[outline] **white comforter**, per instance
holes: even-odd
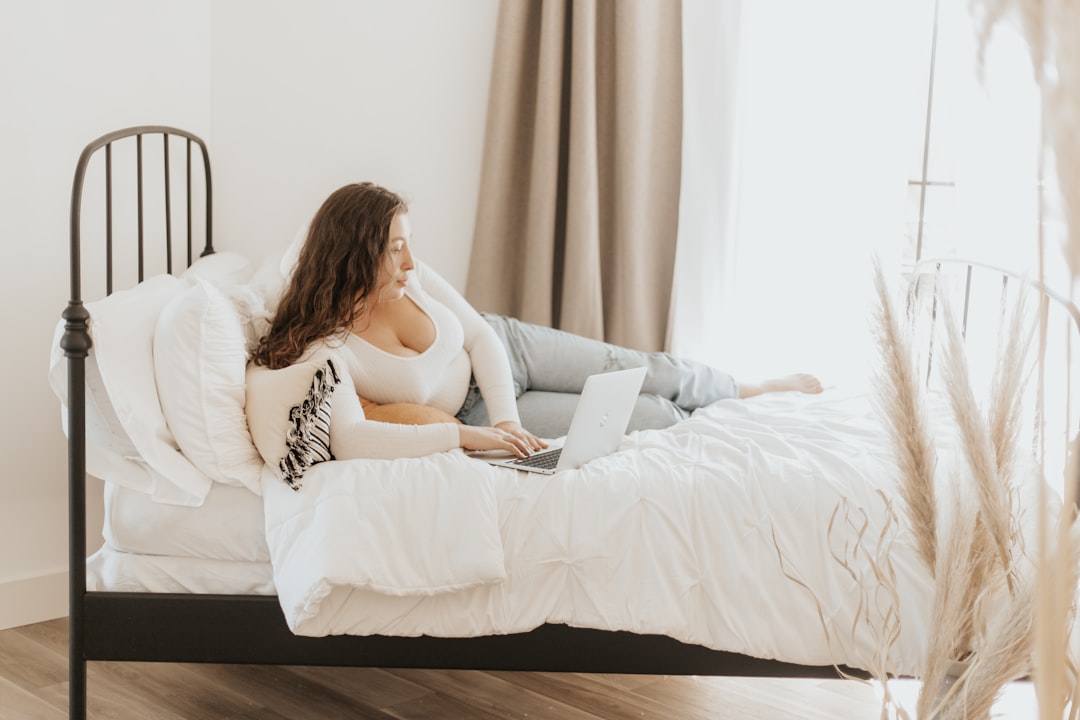
[[[932,583],[914,552],[901,507],[890,524],[881,493],[895,500],[895,470],[890,466],[885,438],[867,396],[828,390],[820,396],[789,394],[715,403],[672,429],[630,434],[616,454],[552,477],[493,467],[455,451],[414,460],[326,462],[309,470],[303,489],[295,493],[267,472],[263,482],[267,535],[279,597],[292,631],[302,635],[365,634],[457,636],[525,631],[546,623],[663,634],[714,648],[811,665],[839,663],[866,668],[881,646],[878,630],[859,613],[869,602],[882,603],[867,557],[890,562],[897,579],[903,631],[890,652],[891,670],[914,673],[922,658]],[[870,526],[857,541],[864,518]]]
[[[245,448],[256,460],[249,489],[262,490],[267,550],[243,555],[260,561],[238,575],[213,561],[196,583],[183,583],[152,566],[126,573],[132,584],[148,576],[197,591],[216,580],[241,578],[241,592],[273,591],[260,572],[269,554],[275,586],[291,629],[300,635],[359,634],[462,636],[523,631],[548,623],[662,634],[710,647],[811,665],[842,663],[866,669],[882,646],[880,619],[898,610],[902,630],[889,652],[889,671],[917,674],[926,641],[932,581],[916,556],[898,493],[887,441],[868,394],[831,389],[819,396],[785,394],[716,403],[671,429],[629,435],[618,453],[553,477],[495,468],[456,452],[409,460],[326,462],[309,470],[297,494],[264,469],[260,483],[253,481],[261,465],[253,447]],[[154,349],[162,307],[198,297],[189,281],[160,276],[98,302],[93,309],[94,350],[88,363],[88,470],[179,512],[205,504],[214,482],[179,450],[174,434],[184,413],[166,419],[158,390]],[[189,354],[164,354],[157,360],[180,359],[168,381],[219,413],[194,423],[202,434],[211,426],[215,437],[247,434],[241,406],[207,378],[225,376],[227,386],[244,385],[244,326],[254,330],[258,304],[212,314],[189,302],[189,340],[200,363],[185,363]],[[236,339],[222,349],[204,341],[207,321],[241,315],[228,325]],[[62,355],[55,340],[49,378],[61,402],[68,400]],[[895,574],[898,609],[874,579],[873,565]],[[208,259],[229,268],[229,256]],[[183,372],[206,365],[215,373]],[[202,266],[204,281],[215,266]],[[939,455],[939,468],[954,461]]]

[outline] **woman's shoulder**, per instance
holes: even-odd
[[[275,373],[294,368],[303,367],[313,368],[325,366],[328,361],[344,364],[343,353],[345,346],[345,336],[324,338],[313,342],[304,350],[301,356],[287,366],[282,368],[274,369],[251,361],[248,366],[248,374]]]
[[[313,342],[307,347],[302,355],[294,364],[302,364],[318,366],[324,365],[327,360],[334,360],[341,361],[346,350],[348,334],[343,332],[339,335],[327,337]]]

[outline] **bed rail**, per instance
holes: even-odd
[[[1037,279],[993,264],[964,259],[939,257],[921,260],[909,270],[906,304],[909,322],[915,330],[916,352],[922,381],[930,388],[937,380],[936,346],[942,321],[942,304],[947,298],[965,343],[969,366],[973,373],[973,383],[988,383],[994,360],[1003,343],[1008,341],[1008,322],[1023,295],[1025,320],[1033,330],[1032,343],[1027,356],[1028,383],[1025,390],[1027,435],[1034,458],[1045,461],[1049,478],[1064,495],[1064,482],[1074,482],[1080,491],[1080,477],[1066,478],[1068,456],[1080,432],[1080,381],[1073,352],[1080,340],[1080,310],[1070,298]],[[1039,369],[1040,324],[1044,328],[1047,354]]]
[[[84,718],[86,711],[86,650],[85,646],[86,542],[85,362],[92,345],[88,329],[89,314],[83,303],[83,209],[87,172],[104,149],[104,238],[105,294],[112,294],[114,281],[114,244],[117,215],[114,205],[114,148],[127,142],[134,143],[134,161],[126,170],[134,176],[136,202],[133,209],[137,252],[137,279],[142,282],[147,272],[146,238],[149,230],[147,220],[147,193],[161,192],[164,226],[164,272],[172,273],[174,268],[173,233],[177,218],[173,214],[174,172],[171,160],[172,137],[181,139],[186,149],[183,189],[186,248],[186,266],[193,262],[196,214],[201,210],[205,223],[201,256],[213,253],[212,232],[212,190],[209,158],[205,142],[189,132],[168,126],[147,125],[130,127],[103,135],[87,145],[81,154],[75,170],[70,207],[70,299],[62,315],[65,327],[60,343],[67,359],[68,406],[69,510],[69,717]],[[160,136],[162,183],[152,185],[144,178],[150,151],[143,139]],[[202,165],[202,186],[193,182],[192,156],[194,146],[199,148]]]
[[[170,138],[175,137],[185,140],[185,191],[186,265],[193,263],[195,205],[196,199],[193,191],[192,158],[193,146],[197,146],[201,154],[205,211],[204,245],[200,257],[213,253],[212,230],[212,180],[208,153],[205,143],[198,137],[181,129],[165,126],[135,126],[103,135],[86,146],[81,154],[76,168],[71,199],[70,227],[71,289],[72,302],[81,301],[82,210],[85,179],[91,162],[99,151],[104,150],[106,295],[113,291],[114,249],[113,148],[118,142],[131,139],[135,144],[135,164],[134,169],[136,186],[137,254],[137,281],[145,279],[147,225],[144,200],[149,186],[143,175],[147,161],[144,140],[146,136],[161,136],[162,183],[159,187],[164,206],[165,272],[173,273],[173,233],[174,219],[172,211],[173,187]]]

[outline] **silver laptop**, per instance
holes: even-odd
[[[593,375],[587,378],[566,436],[561,443],[557,440],[549,448],[521,459],[502,451],[469,453],[492,464],[539,473],[550,474],[569,469],[574,469],[596,458],[611,454],[617,449],[625,433],[646,373],[646,368],[642,367]]]

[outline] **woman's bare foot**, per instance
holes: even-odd
[[[821,393],[823,389],[821,383],[815,376],[803,372],[782,377],[770,379],[757,383],[739,383],[739,398],[746,398],[767,393],[793,391],[811,394]]]

